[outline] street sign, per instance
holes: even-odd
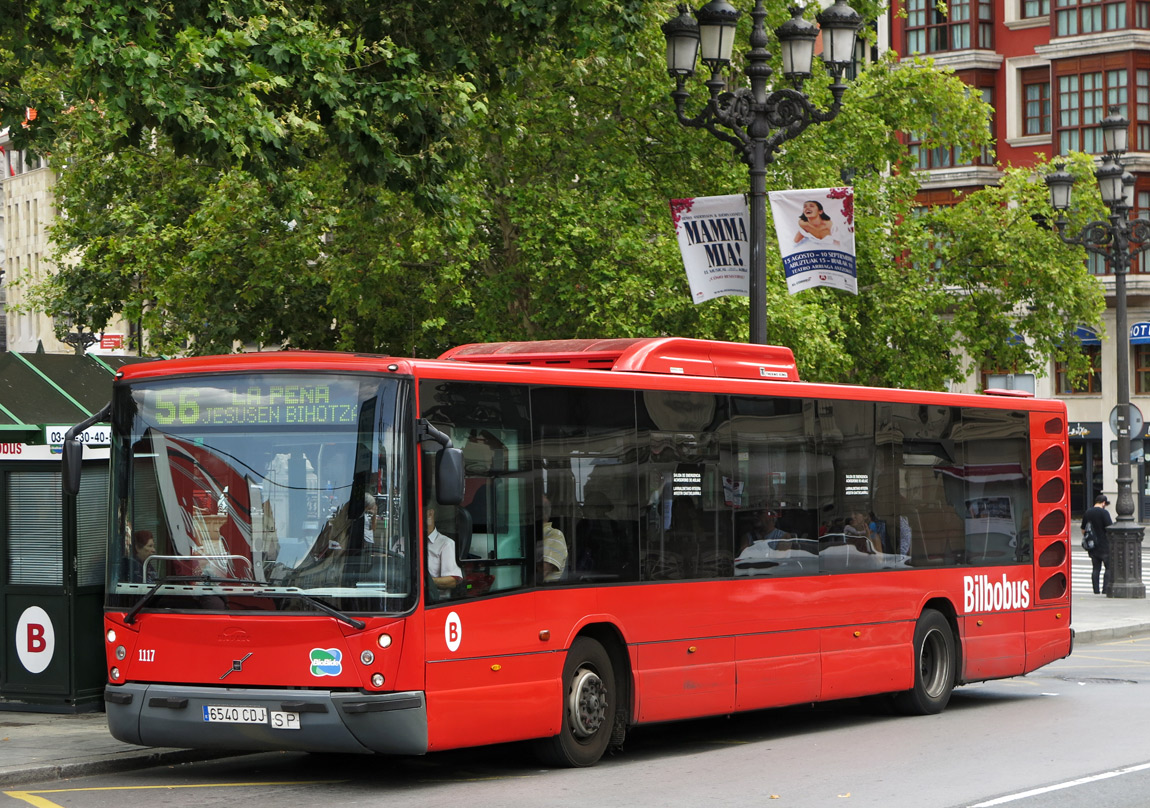
[[[90,427],[82,432],[79,436],[80,442],[88,446],[110,446],[110,425],[103,424]],[[50,425],[45,427],[45,443],[51,445],[59,445],[64,442],[64,438],[71,425]]]
[[[1132,403],[1128,405],[1129,409],[1129,420],[1128,429],[1131,437],[1140,437],[1142,433],[1144,424],[1143,415],[1137,406]],[[1119,406],[1116,405],[1111,411],[1109,418],[1110,427],[1115,435],[1119,435],[1118,422]]]

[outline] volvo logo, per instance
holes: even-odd
[[[245,661],[253,655],[250,652],[240,659],[232,661],[232,667],[219,677],[222,680],[232,673],[242,671],[242,668]]]

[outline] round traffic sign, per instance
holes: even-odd
[[[1129,408],[1129,433],[1131,438],[1136,438],[1140,437],[1143,431],[1144,424],[1143,415],[1137,406],[1132,403],[1127,405]],[[1119,406],[1115,406],[1111,411],[1109,418],[1110,427],[1116,436],[1119,434],[1118,425]]]

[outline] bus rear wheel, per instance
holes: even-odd
[[[567,655],[563,673],[562,727],[558,735],[538,742],[538,751],[541,758],[551,765],[571,767],[586,767],[594,764],[602,757],[611,739],[616,710],[616,686],[613,668],[609,655],[600,643],[587,637],[579,637],[573,643]]]
[[[894,695],[894,704],[900,712],[910,715],[928,715],[940,713],[946,706],[952,693],[956,677],[956,655],[954,634],[948,621],[939,611],[927,609],[920,617],[916,624],[914,635],[914,652],[915,664],[914,687],[910,690]]]

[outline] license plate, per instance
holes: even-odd
[[[300,714],[295,712],[272,711],[269,715],[272,728],[279,729],[300,729]]]
[[[220,723],[237,723],[246,724],[267,723],[267,711],[265,707],[225,706],[214,706],[204,705],[203,710],[203,717],[205,722]]]

